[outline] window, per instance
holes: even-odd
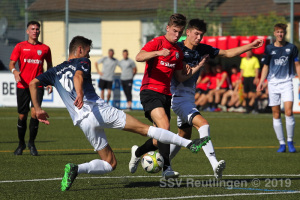
[[[79,23],[74,22],[70,22],[69,25],[69,35],[68,33],[69,39],[69,44],[73,37],[80,35],[78,36],[83,36],[93,41],[92,46],[93,44],[91,51],[90,50],[90,55],[102,55],[102,50],[101,31],[101,23],[99,22],[77,22]]]

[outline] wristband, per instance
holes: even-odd
[[[14,68],[10,71],[13,73],[16,69]]]

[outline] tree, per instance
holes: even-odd
[[[255,17],[250,16],[244,17],[234,17],[231,22],[230,25],[229,31],[224,34],[229,35],[270,35],[272,32],[274,25],[278,23],[287,23],[286,19],[282,16],[278,16],[275,12],[271,12],[267,15],[265,15],[261,14]]]
[[[179,1],[178,9],[178,13],[180,13],[186,16],[189,21],[189,19],[198,18],[203,20],[208,24],[206,36],[207,35],[218,35],[218,29],[221,20],[220,15],[213,13],[209,8],[205,7],[198,8],[195,3],[195,0],[185,0],[187,1],[181,0],[183,1]],[[165,28],[170,15],[173,14],[173,10],[160,8],[157,12],[157,17],[154,21],[155,31],[156,35],[164,35],[165,33]]]

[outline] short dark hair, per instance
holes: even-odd
[[[184,15],[177,13],[173,14],[172,14],[169,19],[168,26],[172,26],[173,25],[179,27],[177,26],[181,27],[185,27],[186,25],[186,17]]]
[[[75,36],[71,41],[69,47],[69,54],[70,54],[75,51],[77,47],[82,46],[84,48],[93,46],[92,45],[92,40],[86,38],[82,36]]]
[[[187,29],[196,29],[203,32],[204,34],[207,30],[207,24],[203,21],[205,20],[201,20],[197,18],[196,19],[192,19],[188,22]]]
[[[128,51],[129,50],[125,49],[124,48],[123,53],[126,52],[128,53]]]
[[[31,25],[38,25],[36,26],[40,27],[40,23],[36,21],[31,21],[27,23],[27,28]]]
[[[112,48],[107,51],[112,51],[114,54],[114,50]]]
[[[279,23],[277,24],[275,24],[274,27],[274,31],[279,28],[279,29],[283,29],[286,33],[287,25],[288,24]]]

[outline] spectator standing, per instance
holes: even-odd
[[[253,110],[257,109],[255,103],[256,105],[256,85],[258,84],[259,78],[258,80],[259,70],[260,66],[259,61],[255,56],[253,56],[252,50],[250,50],[246,52],[246,57],[242,58],[240,66],[241,72],[241,77],[243,77],[244,92],[243,95],[246,102],[246,112],[249,113]]]
[[[127,100],[127,109],[131,110],[132,108],[132,92],[133,78],[137,71],[136,65],[134,61],[128,57],[128,50],[126,49],[124,50],[123,51],[123,58],[118,64],[122,71],[120,79],[121,79],[122,86]]]
[[[118,64],[118,60],[115,58],[114,57],[114,51],[113,49],[109,49],[108,54],[109,55],[100,59],[95,63],[96,69],[99,75],[100,75],[100,79],[98,87],[99,87],[101,91],[100,96],[103,100],[105,100],[104,95],[105,90],[107,90],[106,102],[109,102],[111,95],[112,86],[115,69]],[[102,71],[99,70],[98,65],[101,64],[102,64]]]

